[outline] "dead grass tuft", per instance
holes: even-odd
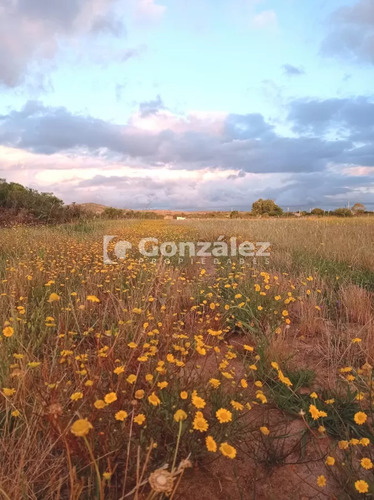
[[[365,325],[371,321],[372,317],[372,306],[373,300],[372,293],[354,284],[349,284],[342,287],[341,286],[340,295],[346,317],[346,321],[357,323],[361,325]]]

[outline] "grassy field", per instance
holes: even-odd
[[[0,444],[0,498],[9,499],[175,499],[360,499],[374,496],[373,378],[374,346],[373,305],[374,277],[374,222],[371,218],[325,219],[138,221],[92,222],[54,227],[1,229],[0,260],[0,310],[2,330],[0,346],[1,429]],[[103,235],[116,235],[135,244],[143,237],[155,237],[161,241],[225,241],[234,236],[240,241],[271,242],[270,257],[238,258],[141,258],[131,250],[126,259],[109,266],[103,263]]]

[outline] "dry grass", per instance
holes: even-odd
[[[374,233],[372,219],[325,219],[307,220],[169,221],[88,223],[51,228],[18,228],[2,230],[0,253],[0,317],[3,331],[0,344],[1,431],[0,496],[13,499],[77,499],[162,498],[162,492],[147,482],[151,472],[169,475],[171,498],[188,498],[191,484],[199,477],[199,472],[184,473],[187,463],[178,464],[189,456],[197,471],[205,470],[213,477],[230,468],[230,482],[218,488],[215,480],[199,485],[200,498],[257,498],[271,498],[283,488],[284,498],[297,488],[301,496],[361,498],[354,481],[365,480],[373,494],[373,486],[359,461],[365,456],[374,459],[372,446],[353,444],[337,452],[337,441],[372,435],[372,366],[374,359],[373,299],[370,284],[374,261],[371,250]],[[272,242],[271,259],[245,262],[207,259],[192,261],[139,260],[134,253],[117,265],[102,264],[102,235],[115,233],[135,244],[142,237],[154,236],[161,241],[213,241],[219,236]],[[72,423],[87,418],[92,426],[83,438],[72,433]],[[222,407],[230,412],[228,422],[220,423],[215,413]],[[335,470],[323,465],[327,453],[337,458]],[[355,423],[354,414],[362,410],[367,416],[366,424]],[[309,405],[313,404],[327,415],[314,419]],[[206,432],[197,430],[200,410],[207,426]],[[210,435],[218,449],[209,452],[205,439]],[[293,470],[283,451],[291,446]],[[327,476],[327,487],[317,485],[319,475]],[[184,421],[175,421],[176,410],[185,412]],[[259,430],[269,426],[269,435]],[[226,441],[232,448],[221,448]]]
[[[341,301],[346,313],[346,321],[356,323],[360,325],[367,325],[373,320],[373,296],[370,292],[353,284],[349,284],[342,287],[340,293]]]
[[[269,241],[272,245],[273,254],[272,258],[279,258],[286,259],[289,254],[295,251],[301,252],[309,256],[317,255],[324,258],[347,263],[354,268],[365,268],[374,270],[374,256],[372,250],[374,238],[374,224],[372,218],[344,219],[330,218],[326,217],[322,219],[285,219],[223,220],[218,222],[196,221],[183,221],[199,230],[199,234],[208,239],[224,234],[236,235],[251,241]]]

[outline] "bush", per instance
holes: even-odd
[[[319,208],[315,208],[311,210],[311,213],[312,215],[321,216],[325,214],[325,211],[323,209]]]
[[[102,218],[107,219],[117,219],[122,218],[124,217],[124,213],[123,210],[114,208],[112,207],[106,207],[102,214]]]
[[[353,215],[351,210],[347,208],[338,208],[332,212],[332,216],[333,215],[341,217],[349,217]]]
[[[79,206],[74,204],[67,206],[58,198],[51,193],[41,193],[36,190],[25,187],[17,183],[7,183],[4,179],[0,179],[0,200],[1,216],[0,225],[10,225],[20,223],[26,224],[47,223],[55,223],[66,222],[78,219],[82,216],[82,212]]]
[[[355,203],[352,208],[352,212],[356,215],[363,215],[365,212],[365,206],[361,203]]]

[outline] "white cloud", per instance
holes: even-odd
[[[95,53],[99,51],[99,60],[103,58],[100,54],[107,51],[107,59],[112,59],[126,60],[134,55],[134,49],[121,46],[121,50],[111,51],[104,46],[95,46],[95,40],[103,41],[100,35],[121,37],[126,32],[124,21],[157,21],[163,16],[166,7],[155,3],[157,0],[13,0],[4,3],[0,1],[0,83],[10,87],[14,87],[22,83],[35,63],[56,58],[61,42],[67,46],[74,44],[75,52],[79,52],[80,44],[88,43],[95,62]]]
[[[166,10],[166,6],[157,4],[156,1],[158,0],[136,0],[136,10],[135,10],[137,17],[139,17],[143,20],[147,20],[156,21],[160,20],[163,16]]]

